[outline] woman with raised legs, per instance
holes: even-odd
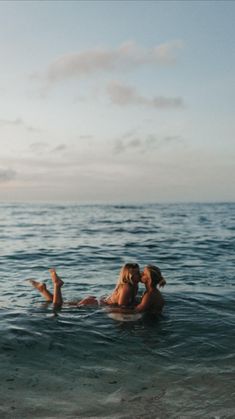
[[[99,302],[95,296],[89,296],[79,301],[71,302],[67,302],[68,305],[78,306],[76,307],[87,305],[96,305],[101,304],[123,306],[128,307],[134,305],[136,301],[136,297],[138,290],[138,283],[140,280],[140,272],[138,264],[126,263],[121,270],[117,284],[113,292],[108,298],[102,298]],[[46,284],[38,282],[34,280],[30,280],[31,284],[42,294],[47,302],[52,302],[55,306],[60,307],[63,303],[63,299],[61,289],[64,284],[62,280],[57,274],[55,269],[49,269],[50,273],[53,284],[53,294],[47,289]]]

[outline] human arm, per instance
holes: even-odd
[[[138,290],[137,286],[133,291],[133,287],[127,283],[119,286],[115,288],[115,289],[111,296],[104,298],[100,299],[100,304],[104,305],[113,306],[122,306],[126,307],[130,306],[135,303],[133,302],[134,298]]]
[[[88,296],[81,300],[82,301],[77,302],[77,307],[89,305],[98,305],[98,301],[96,297],[92,296]]]
[[[141,313],[146,311],[150,308],[151,304],[151,296],[147,295],[149,294],[144,294],[144,295],[142,298],[140,303],[136,306],[132,308],[125,307],[125,306],[120,304],[119,307],[111,307],[109,311],[113,313],[119,313],[128,314]]]
[[[143,296],[140,303],[136,306],[134,308],[118,307],[113,308],[109,311],[116,313],[130,314],[147,312],[150,311],[153,313],[157,314],[161,313],[162,309],[164,305],[164,300],[161,294],[158,290],[153,291],[155,292],[146,292]]]

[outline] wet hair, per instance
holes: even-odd
[[[132,286],[134,285],[133,280],[133,276],[134,270],[138,269],[139,271],[139,265],[135,263],[126,263],[122,268],[120,272],[117,284],[116,289],[121,285],[125,284],[129,284]]]
[[[166,283],[166,281],[162,274],[160,269],[156,266],[152,265],[147,265],[145,269],[148,271],[150,279],[151,279],[151,286],[155,286],[156,287],[157,285],[161,287],[165,285]]]

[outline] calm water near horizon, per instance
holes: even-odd
[[[1,373],[0,396],[0,419],[115,418],[235,418],[235,358],[234,307],[235,297],[234,264],[235,234],[235,203],[218,204],[86,205],[0,204],[0,367]],[[151,263],[159,266],[168,282],[163,292],[166,303],[163,315],[157,319],[145,318],[135,322],[123,322],[112,320],[101,307],[79,309],[66,306],[56,313],[29,284],[25,279],[32,278],[46,282],[51,290],[48,268],[55,267],[65,282],[63,292],[66,300],[79,299],[86,295],[107,296],[114,288],[121,266],[127,262],[137,262],[142,266]]]

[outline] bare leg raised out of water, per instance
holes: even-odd
[[[61,287],[65,284],[57,274],[55,270],[56,269],[50,269],[51,278],[54,286],[54,292],[53,294],[47,289],[46,284],[34,280],[30,280],[30,282],[34,288],[35,288],[43,295],[47,302],[53,302],[53,304],[57,306],[62,306],[63,302],[61,291]]]
[[[35,288],[43,295],[47,302],[53,302],[54,306],[57,307],[61,307],[63,303],[61,288],[64,284],[64,283],[61,278],[57,275],[56,271],[53,267],[52,269],[49,269],[54,288],[54,290],[53,294],[49,292],[50,291],[46,288],[46,284],[32,280],[30,280],[30,282],[33,286]],[[80,307],[80,306],[93,305],[97,305],[99,304],[97,298],[93,296],[88,296],[79,301],[75,301],[67,302],[66,304],[68,305]]]
[[[53,304],[58,307],[59,305],[60,307],[63,303],[63,300],[61,291],[61,287],[65,284],[57,274],[55,269],[51,269],[49,270],[50,272],[51,278],[54,285]]]
[[[39,282],[38,282],[34,280],[30,280],[30,282],[34,288],[35,288],[43,295],[47,302],[52,302],[53,300],[53,296],[46,287],[46,284]]]

